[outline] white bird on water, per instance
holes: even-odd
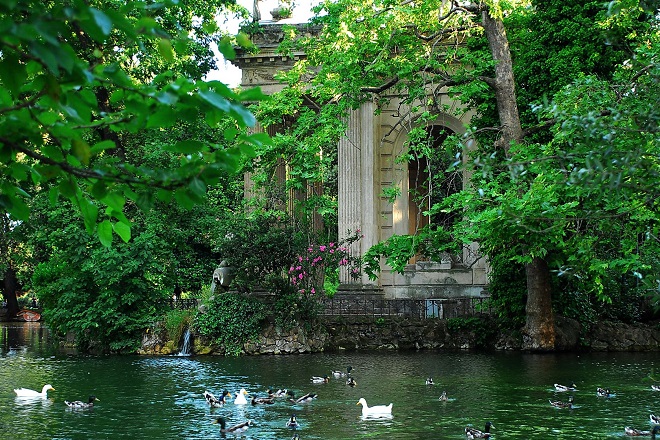
[[[357,404],[362,406],[362,416],[391,416],[393,404],[391,403],[388,405],[378,405],[370,407],[368,406],[366,401],[364,398],[360,398]]]
[[[36,391],[29,389],[24,388],[14,389],[14,391],[18,397],[35,398],[41,397],[46,399],[48,390],[56,390],[49,384],[43,385],[43,387],[41,392]]]

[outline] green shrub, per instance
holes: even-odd
[[[168,339],[177,343],[181,338],[185,329],[189,327],[192,321],[193,315],[193,311],[189,310],[172,309],[165,314],[164,321],[164,325],[168,335]]]
[[[211,338],[225,349],[225,353],[229,355],[240,355],[244,344],[250,340],[258,337],[262,326],[262,322],[266,316],[266,307],[256,299],[244,296],[236,292],[227,292],[210,297],[208,301],[204,303],[204,311],[196,313],[194,327],[198,334]]]

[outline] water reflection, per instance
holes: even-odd
[[[301,424],[295,431],[303,440],[316,439],[390,438],[400,440],[428,438],[464,440],[467,424],[482,430],[488,420],[497,426],[493,438],[519,440],[542,436],[571,440],[585,437],[622,438],[624,425],[650,429],[649,413],[660,413],[660,392],[653,392],[647,379],[660,358],[656,353],[547,354],[444,352],[329,353],[293,356],[260,356],[245,358],[203,357],[86,356],[59,352],[49,345],[47,330],[37,323],[11,323],[0,327],[0,426],[5,427],[2,439],[48,438],[61,440],[94,438],[129,439],[143,438],[178,439],[235,438],[233,434],[220,433],[213,421],[222,415],[230,426],[248,419],[254,422],[250,429],[236,438],[267,440],[290,439],[295,432],[285,425],[293,413]],[[292,389],[297,397],[313,391],[319,397],[308,404],[293,404],[284,397],[272,405],[237,405],[230,403],[220,408],[210,408],[202,394],[206,389],[218,395],[225,389],[234,393],[244,387],[251,396],[266,397],[268,389]],[[16,399],[11,390],[22,387],[38,389],[49,382],[57,389],[46,399],[27,401]],[[394,403],[391,417],[363,417],[357,403],[361,397],[373,405]],[[569,394],[556,391],[553,383],[576,384],[575,405],[570,410],[551,407],[549,400],[566,400]],[[68,411],[63,400],[85,400],[92,394],[101,399],[91,411]],[[359,386],[347,387],[345,377],[334,377],[331,371],[345,371],[349,364]],[[597,397],[597,387],[609,388],[615,394],[609,398]],[[311,384],[311,376],[330,376],[329,383]],[[447,391],[447,401],[438,400],[443,391]],[[426,378],[433,377],[435,385],[426,385]]]

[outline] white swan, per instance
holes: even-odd
[[[239,392],[236,393],[236,397],[234,401],[234,404],[248,404],[247,400],[245,396],[249,394],[248,393],[243,387]]]
[[[388,405],[380,405],[369,407],[365,399],[361,397],[357,403],[357,404],[362,406],[362,416],[384,416],[391,415],[392,409],[393,404],[391,403]]]
[[[36,391],[29,389],[24,388],[14,389],[15,394],[16,393],[17,397],[36,398],[40,397],[45,398],[47,397],[47,392],[50,390],[56,390],[49,384],[43,385],[43,387],[41,392]]]

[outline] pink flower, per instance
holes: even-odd
[[[298,278],[302,280],[304,276],[303,273],[300,273],[298,276]]]
[[[325,245],[321,245],[320,247],[319,245],[319,250],[322,251],[322,252],[326,250],[326,246]]]
[[[311,288],[311,293],[314,294],[315,294],[315,289],[313,288]]]

